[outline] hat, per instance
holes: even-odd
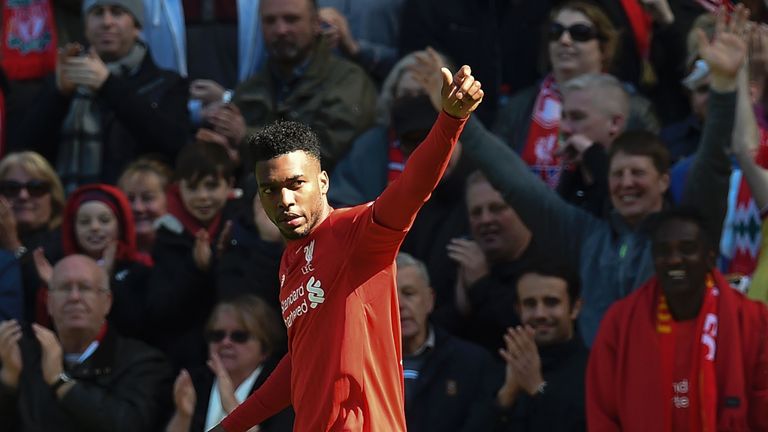
[[[398,97],[393,103],[391,110],[391,119],[393,128],[398,136],[402,136],[410,132],[427,131],[431,129],[438,115],[431,103],[428,95],[424,94]]]
[[[127,10],[133,17],[139,29],[143,27],[144,15],[143,4],[142,0],[84,0],[82,6],[82,12],[85,16],[90,9],[96,6],[119,6]]]

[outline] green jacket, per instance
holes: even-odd
[[[276,103],[275,89],[277,84],[268,60],[256,75],[239,85],[235,90],[233,101],[241,111],[250,133],[277,120],[294,120],[308,125],[319,135],[324,169],[331,169],[348,150],[354,138],[367,129],[373,124],[377,94],[374,84],[360,67],[333,54],[327,45],[318,41],[315,45],[308,64],[291,91],[280,103]]]

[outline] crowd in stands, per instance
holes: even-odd
[[[263,384],[286,350],[286,308],[281,306],[279,268],[285,242],[264,211],[254,173],[252,134],[277,120],[294,120],[310,126],[320,139],[322,166],[330,176],[329,200],[336,209],[372,201],[396,178],[438,118],[442,67],[469,65],[485,92],[484,101],[468,121],[442,179],[414,221],[396,259],[406,420],[411,432],[616,431],[768,431],[768,250],[768,155],[768,1],[752,0],[13,0],[0,4],[0,431],[208,431]],[[251,430],[263,432],[291,432],[294,415],[289,408]]]

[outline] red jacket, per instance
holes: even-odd
[[[663,387],[658,339],[655,326],[657,299],[652,280],[630,295],[611,306],[603,319],[591,352],[587,370],[587,418],[589,432],[617,431],[630,432],[664,431],[664,416],[665,392]],[[715,365],[717,380],[717,431],[768,431],[768,310],[765,305],[748,299],[734,289],[721,289],[719,297],[718,344]],[[714,273],[718,287],[728,286],[718,271]]]

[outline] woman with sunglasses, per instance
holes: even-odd
[[[588,74],[599,74],[610,70],[615,56],[618,37],[617,32],[607,15],[597,6],[581,1],[569,1],[552,11],[546,31],[547,49],[547,62],[550,70],[540,83],[522,90],[512,97],[505,107],[501,108],[495,129],[496,133],[518,152],[535,173],[553,189],[557,187],[563,170],[563,161],[560,156],[562,144],[565,138],[560,128],[562,101],[560,89],[568,80]],[[650,114],[650,102],[634,93],[630,99],[629,127],[639,127],[643,129],[658,130],[658,121]]]
[[[205,336],[208,343],[209,358],[207,370],[195,371],[182,370],[177,377],[174,387],[175,412],[165,432],[192,432],[207,431],[216,425],[266,380],[274,367],[276,361],[285,351],[285,329],[276,312],[261,299],[251,294],[221,301],[214,309],[206,326]],[[293,413],[288,408],[255,428],[260,432],[291,432],[293,425]]]
[[[60,257],[60,227],[65,200],[63,188],[57,175],[47,160],[37,153],[29,151],[8,154],[0,162],[0,248],[20,262],[21,279],[24,301],[23,316],[31,320],[34,316],[37,290],[41,283],[33,262],[30,258],[33,250],[41,246],[50,260]]]

